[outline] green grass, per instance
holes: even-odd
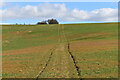
[[[86,78],[101,78],[99,77],[106,78],[117,78],[118,76],[118,64],[117,66],[118,58],[118,53],[117,42],[116,44],[116,48],[113,48],[109,49],[109,47],[112,45],[107,43],[108,47],[109,50],[105,49],[104,51],[104,46],[102,46],[98,44],[98,46],[101,46],[102,48],[95,48],[94,45],[95,44],[91,45],[91,49],[93,47],[92,51],[87,51],[90,47],[89,48],[86,44],[86,52],[84,49],[84,51],[77,49],[75,50],[71,48],[73,56],[74,56],[77,64],[81,70],[81,77]],[[68,39],[70,43],[73,43],[78,41],[82,43],[82,41],[87,42],[85,43],[89,42],[87,41],[95,43],[100,42],[104,40],[117,40],[118,38],[118,24],[113,23],[109,23],[109,24],[77,24],[73,25],[75,24],[70,25],[70,24],[65,25],[65,34],[66,34]],[[80,46],[81,49],[84,46]],[[98,51],[93,51],[96,50],[98,49]],[[74,46],[76,45],[72,45],[70,46]],[[85,67],[86,69],[83,68]],[[78,44],[80,44],[79,42]],[[103,34],[104,33],[106,34]],[[95,67],[97,68],[94,68]]]
[[[2,34],[3,38],[2,43],[3,53],[3,77],[17,77],[26,78],[35,77],[38,73],[45,65],[46,61],[47,61],[50,54],[50,49],[52,49],[56,44],[57,46],[60,35],[64,35],[58,32],[58,27],[61,25],[57,24],[59,25],[3,25],[2,30]],[[64,24],[64,31],[67,38],[70,43],[70,49],[76,61],[77,66],[81,69],[81,77],[86,78],[95,78],[99,77],[106,78],[106,77],[113,78],[117,77],[118,69],[117,65],[118,57],[117,41],[118,37],[118,24],[116,23],[102,23],[96,24],[92,23],[94,24]],[[48,65],[51,65],[58,64],[55,68],[56,68],[56,72],[58,67],[60,66],[59,63],[60,62],[56,63],[57,60],[61,61],[61,60],[64,55],[68,55],[67,54],[63,52],[61,56],[59,51],[58,54],[54,54],[52,59],[50,60],[54,60]],[[46,69],[46,71],[42,76],[50,76],[50,74],[46,73],[47,72],[54,74],[56,73],[54,72],[50,72],[53,70],[48,70],[53,67],[51,66]],[[21,50],[21,54],[5,55],[4,54],[7,52],[14,51],[12,52]],[[66,57],[65,62],[69,61],[69,57]],[[62,76],[66,74],[62,74],[60,75],[56,74],[56,76]],[[77,45],[75,43],[79,44],[84,46],[82,46]],[[26,50],[23,49],[28,49],[28,54]],[[70,72],[73,72],[71,68],[68,69],[71,69]],[[32,51],[32,50],[37,50],[37,53],[36,51]],[[64,38],[62,40],[65,42]],[[104,42],[107,44],[102,44]],[[51,46],[49,47],[44,47],[46,46]],[[111,41],[112,42],[107,42],[107,41]],[[84,43],[88,43],[88,45],[86,44]],[[29,50],[31,50],[31,51],[30,53]],[[71,65],[66,65],[68,66],[72,65],[70,64]],[[115,42],[116,39],[116,44]],[[88,46],[90,45],[91,47]]]
[[[2,34],[3,32],[3,37],[5,36],[5,38],[3,38],[3,46],[3,50],[11,50],[25,48],[35,46],[43,45],[47,45],[53,43],[53,44],[57,42],[57,40],[55,39],[50,39],[51,37],[58,36],[57,29],[57,27],[55,27],[59,25],[46,26],[29,26],[31,27],[27,26],[18,26],[20,27],[13,25],[15,26],[3,26],[3,30]],[[4,43],[5,40],[9,41],[9,43]],[[33,31],[29,33],[28,31]],[[17,31],[20,31],[18,34]]]
[[[86,40],[90,39],[94,40],[103,39],[117,39],[118,38],[117,34],[118,36],[118,24],[112,23],[114,24],[111,23],[107,24],[73,24],[69,25],[71,24],[66,24],[65,27],[65,33],[68,37],[68,40],[70,35],[79,35],[77,34],[81,35],[78,37],[78,36],[76,37],[72,37],[70,40]],[[90,35],[98,33],[111,33],[113,34],[108,34],[108,36],[102,35],[101,34],[89,37],[84,34],[92,34]]]

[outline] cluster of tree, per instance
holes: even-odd
[[[26,23],[20,24],[16,23],[15,25],[32,25],[30,24],[24,24]]]
[[[49,20],[39,22],[37,23],[38,25],[41,24],[59,24],[59,22],[55,19],[47,19]]]
[[[38,24],[47,24],[47,22],[45,21],[41,21],[41,22],[36,23]]]

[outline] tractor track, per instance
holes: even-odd
[[[71,51],[70,50],[70,43],[68,43],[67,48],[69,49],[67,49],[71,58],[72,58],[73,62],[77,72],[77,74],[79,77],[80,79],[81,75],[81,72],[79,67],[77,66],[74,56],[73,56]]]
[[[50,53],[50,56],[48,58],[48,60],[47,60],[45,65],[42,69],[37,75],[35,78],[37,79],[35,80],[39,80],[39,77],[44,71],[48,65],[52,57],[53,53],[56,48],[57,45],[56,45],[46,53]],[[58,34],[60,37],[60,32],[58,27]],[[58,40],[58,44],[60,42],[59,38]]]
[[[50,55],[48,58],[48,60],[47,60],[45,65],[42,69],[38,74],[36,77],[36,80],[39,80],[39,76],[44,72],[50,62],[50,61],[53,56],[51,56],[55,53],[54,52],[58,46],[59,45],[63,42],[65,42],[66,49],[70,56],[70,57],[72,60],[74,64],[74,66],[76,69],[76,71],[79,79],[81,76],[81,72],[79,67],[77,66],[74,56],[73,56],[71,51],[70,50],[70,44],[68,40],[65,35],[64,29],[64,25],[63,24],[59,26],[58,29],[58,36],[59,34],[58,44],[51,49],[50,48],[50,52],[47,52],[51,54]],[[82,80],[81,78],[80,80]],[[61,34],[62,34],[62,35],[61,36]]]
[[[63,24],[62,26],[62,32],[67,43],[67,50],[69,54],[72,59],[77,72],[78,77],[80,78],[81,76],[81,71],[79,67],[77,66],[74,56],[73,56],[71,51],[70,50],[70,44],[68,40],[65,35],[64,28]],[[82,80],[82,79],[81,78],[81,80]]]
[[[39,77],[44,71],[48,65],[52,57],[54,50],[55,50],[57,45],[56,44],[53,48],[48,51],[48,53],[50,53],[50,55],[47,61],[46,62],[45,66],[44,66],[40,72],[39,72],[35,78],[37,79],[35,80],[39,80]],[[60,34],[60,30],[58,26],[58,32],[59,38],[60,36],[61,38]],[[61,40],[60,37],[58,40],[58,46]],[[51,52],[49,52],[49,51],[50,51]]]
[[[42,74],[48,65],[52,57],[53,53],[56,48],[56,46],[50,50],[50,52],[51,50],[50,55],[45,65],[41,71],[40,71],[36,77],[36,80],[38,80],[40,75]]]

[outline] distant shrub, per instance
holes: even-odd
[[[47,24],[47,22],[45,21],[40,22],[36,23],[39,25],[40,24]]]
[[[48,24],[59,24],[57,20],[55,19],[49,19],[48,22]]]
[[[37,23],[37,25],[42,24],[59,24],[59,22],[55,19],[49,19],[46,21],[42,21]]]

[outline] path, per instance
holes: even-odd
[[[47,62],[46,61],[46,65],[43,67],[43,71],[42,69],[37,76],[37,80],[39,78],[79,78],[80,76],[79,68],[77,66],[75,62],[75,61],[74,57],[70,51],[70,44],[67,39],[64,33],[64,25],[60,25],[58,28],[59,37],[58,42],[58,44],[52,49],[51,50],[51,54]]]

